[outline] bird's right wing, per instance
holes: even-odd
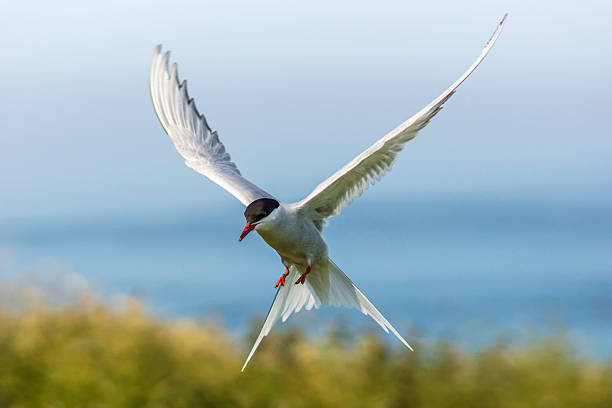
[[[150,90],[155,111],[164,129],[169,136],[177,150],[183,157],[187,166],[209,178],[232,194],[246,206],[259,198],[273,198],[270,194],[261,189],[243,177],[220,141],[216,132],[211,130],[206,121],[205,117],[198,112],[193,99],[188,97],[186,81],[179,83],[177,65],[173,64],[170,72],[168,66],[169,52],[162,56],[160,44],[155,49],[150,72]]]
[[[382,138],[326,180],[320,184],[304,199],[296,204],[319,228],[325,224],[327,218],[337,215],[358,196],[373,183],[389,171],[397,156],[404,148],[407,142],[414,138],[440,110],[442,106],[453,94],[459,85],[471,74],[487,55],[500,34],[506,18],[505,15],[477,59],[459,79],[454,82],[448,89],[419,112]]]

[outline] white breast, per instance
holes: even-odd
[[[327,260],[327,246],[320,233],[316,228],[310,219],[300,213],[295,207],[282,204],[260,224],[256,228],[256,230],[268,244],[277,251],[282,258],[295,264],[307,266],[323,259]]]

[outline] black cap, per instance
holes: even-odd
[[[268,198],[263,198],[254,201],[249,204],[245,210],[244,215],[248,223],[253,223],[259,221],[267,216],[275,209],[280,205],[278,201],[274,199]]]

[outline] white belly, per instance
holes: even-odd
[[[290,213],[285,213],[274,222],[262,228],[255,229],[269,245],[276,250],[283,259],[295,264],[305,266],[311,265],[321,260],[327,260],[327,247],[320,233],[309,220]]]

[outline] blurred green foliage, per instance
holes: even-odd
[[[138,302],[128,301],[120,308],[85,298],[69,305],[51,306],[38,303],[18,308],[0,307],[0,407],[464,407],[612,407],[612,363],[594,362],[579,358],[563,338],[538,338],[518,349],[497,344],[475,353],[461,352],[444,342],[431,345],[416,345],[416,352],[390,347],[376,335],[366,334],[349,342],[343,333],[332,330],[324,339],[308,340],[297,330],[277,330],[267,337],[244,373],[240,369],[251,343],[249,338],[239,344],[220,328],[187,320],[167,321],[153,318],[144,313]]]

